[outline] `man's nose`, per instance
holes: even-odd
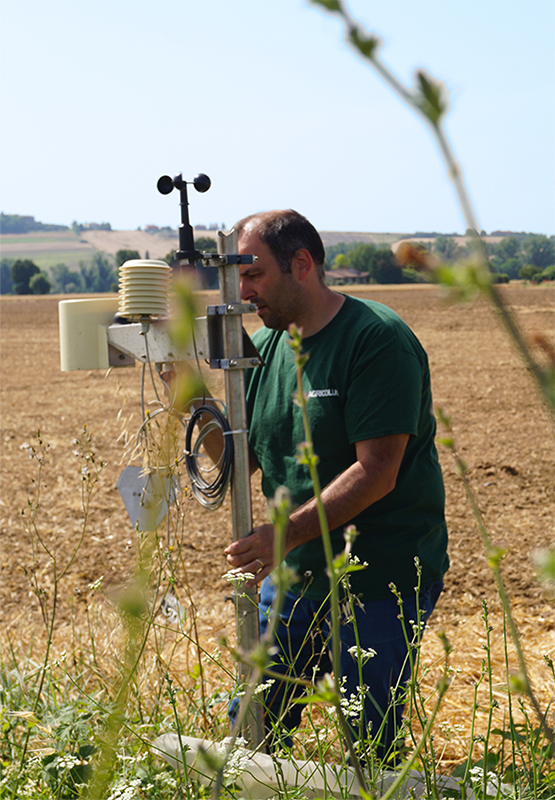
[[[240,282],[240,292],[242,300],[248,300],[249,298],[254,296],[254,291],[253,293],[252,284],[247,280],[249,279],[242,278]]]

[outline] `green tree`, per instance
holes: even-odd
[[[554,237],[548,237],[542,234],[538,234],[527,237],[523,242],[522,245],[526,263],[543,268],[551,265],[555,263],[555,254]]]
[[[46,274],[42,272],[38,272],[32,276],[29,282],[29,287],[32,294],[39,295],[45,295],[50,293],[51,289],[51,284]]]
[[[0,262],[0,294],[9,294],[13,293],[13,283],[11,269],[14,262],[12,259],[2,258]]]
[[[332,266],[332,269],[344,269],[349,268],[349,260],[345,254],[340,253],[335,256]]]
[[[527,264],[521,268],[519,274],[522,279],[534,281],[542,272],[541,268],[535,265],[531,264]]]
[[[63,262],[50,267],[50,275],[53,291],[57,293],[75,293],[83,290],[82,276],[77,272],[71,270]]]
[[[118,267],[125,263],[126,261],[140,259],[140,253],[136,250],[125,249],[121,249],[117,251],[115,258]]]
[[[514,257],[515,258],[510,258],[498,265],[494,263],[495,268],[497,272],[506,274],[510,280],[517,279],[519,276],[520,269],[522,268],[522,262],[520,258]]]
[[[373,261],[373,259],[377,249],[373,244],[362,243],[359,244],[349,252],[349,261],[351,268],[359,271],[360,272],[370,272]]]
[[[452,236],[446,236],[440,235],[435,240],[433,248],[435,253],[437,253],[442,256],[445,261],[455,261],[463,255],[465,249],[460,247]]]
[[[332,267],[335,257],[339,254],[348,254],[360,245],[365,243],[361,242],[340,242],[334,245],[331,245],[325,248],[326,257],[325,260],[325,269],[329,271]]]
[[[11,272],[13,283],[13,287],[16,294],[30,294],[31,292],[29,285],[31,277],[41,271],[35,263],[30,260],[24,259],[26,260],[17,260],[12,264]]]
[[[499,256],[504,261],[517,258],[520,252],[521,244],[517,237],[513,236],[505,237],[495,246],[495,255]]]
[[[394,284],[406,282],[401,270],[396,263],[393,254],[391,250],[383,248],[376,251],[373,257],[370,272],[371,279],[380,284]]]
[[[83,286],[85,292],[103,293],[117,291],[117,274],[114,268],[106,256],[101,253],[96,253],[89,263],[84,262],[80,262],[80,269]]]
[[[195,237],[195,248],[201,252],[210,252],[212,253],[217,252],[217,242],[213,238],[204,236]]]

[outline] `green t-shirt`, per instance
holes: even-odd
[[[303,351],[310,355],[303,371],[303,390],[309,395],[308,411],[322,488],[356,461],[356,441],[403,433],[410,436],[394,490],[351,520],[360,533],[351,550],[368,568],[351,574],[351,589],[365,601],[391,596],[389,585],[392,581],[401,592],[412,592],[416,584],[415,556],[422,566],[422,588],[440,581],[448,567],[443,481],[434,441],[435,430],[427,355],[410,329],[390,308],[378,303],[346,296],[342,307],[329,324],[313,336],[303,339]],[[305,440],[301,411],[292,399],[297,390],[294,357],[288,333],[262,327],[252,338],[266,365],[246,372],[247,408],[249,420],[249,442],[262,472],[262,488],[265,496],[272,499],[278,486],[289,488],[295,508],[314,496],[308,466],[297,463],[297,446]],[[330,590],[321,538],[317,538],[294,549],[285,560],[299,575],[299,582],[293,589],[312,599],[322,600]],[[331,532],[334,553],[344,548],[343,528]]]

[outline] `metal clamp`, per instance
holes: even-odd
[[[248,369],[265,365],[260,357],[251,357],[249,358],[212,359],[210,359],[210,367],[212,368],[228,370]]]
[[[256,304],[250,303],[229,303],[225,304],[213,305],[207,306],[207,316],[243,315],[243,314],[256,312],[257,308]]]
[[[216,254],[207,252],[203,252],[201,261],[204,267],[222,267],[228,265],[252,264],[257,260],[256,256],[249,254],[239,255],[241,254]]]

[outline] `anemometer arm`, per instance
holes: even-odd
[[[160,193],[169,195],[175,187],[180,192],[181,222],[178,230],[179,238],[179,248],[175,255],[177,260],[192,263],[202,258],[202,254],[195,248],[193,230],[189,220],[187,186],[187,181],[183,180],[181,172],[172,179],[168,176],[163,176],[158,180],[157,187]],[[197,191],[202,193],[207,192],[211,185],[210,177],[200,172],[193,180],[192,183]]]

